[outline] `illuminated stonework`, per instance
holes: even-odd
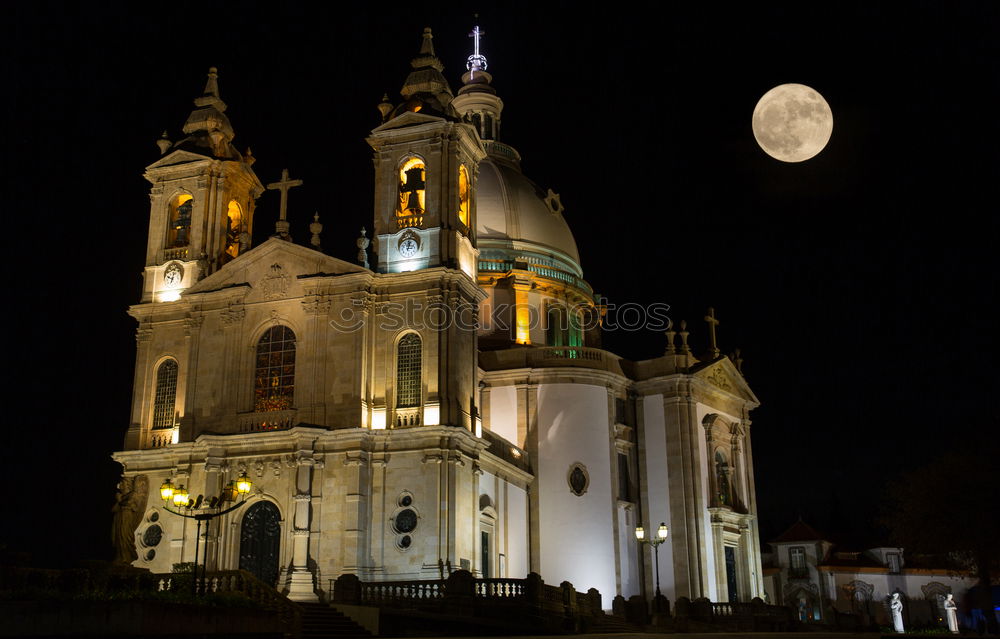
[[[128,312],[139,322],[132,411],[123,449],[115,454],[129,476],[147,476],[150,503],[159,503],[158,488],[168,479],[196,494],[213,495],[245,471],[259,491],[195,543],[195,525],[179,518],[160,519],[163,542],[134,548],[140,566],[159,573],[192,559],[195,547],[207,553],[208,570],[245,568],[299,601],[317,600],[336,576],[351,572],[366,581],[440,579],[445,568],[466,565],[478,576],[522,578],[532,570],[550,584],[568,580],[579,590],[598,588],[608,609],[614,596],[651,595],[654,561],[631,530],[663,521],[673,531],[658,553],[664,595],[747,601],[762,593],[748,413],[758,404],[735,362],[724,356],[696,358],[684,344],[651,343],[652,359],[629,363],[601,348],[601,304],[586,281],[569,221],[575,213],[521,172],[519,152],[499,139],[502,106],[484,64],[466,73],[457,96],[451,92],[427,29],[398,103],[381,102],[382,123],[368,135],[374,170],[372,268],[329,256],[316,244],[297,245],[285,218],[273,236],[255,247],[250,242],[256,197],[265,189],[252,170],[252,158],[237,151],[214,69],[180,136],[145,173],[152,187],[144,295]],[[284,174],[277,189],[299,183]],[[242,552],[257,542],[268,552]]]

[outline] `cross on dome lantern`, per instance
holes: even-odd
[[[468,36],[474,39],[474,51],[473,55],[469,56],[467,60],[467,68],[470,72],[470,78],[474,77],[475,71],[485,71],[487,68],[487,60],[485,56],[480,53],[479,45],[481,36],[485,35],[485,32],[481,31],[477,25],[473,29]]]

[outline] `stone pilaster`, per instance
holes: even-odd
[[[309,567],[309,543],[311,523],[312,475],[314,462],[311,451],[300,450],[297,457],[294,501],[295,505],[293,520],[292,540],[293,546],[291,573],[288,582],[288,597],[294,601],[318,601],[315,591],[314,577]]]

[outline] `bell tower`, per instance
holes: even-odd
[[[195,107],[184,124],[180,141],[170,142],[165,131],[158,143],[163,157],[146,168],[144,176],[152,185],[150,193],[151,206],[142,302],[167,302],[179,299],[181,293],[199,280],[250,248],[255,201],[263,191],[263,186],[251,168],[254,160],[248,148],[245,157],[233,146],[234,130],[225,112],[227,107],[219,95],[217,70],[212,67],[203,94],[194,100]]]
[[[486,156],[475,127],[461,121],[452,103],[454,97],[442,72],[444,68],[434,51],[430,28],[424,30],[420,52],[411,62],[412,69],[400,92],[404,101],[395,107],[385,99],[379,107],[384,122],[366,139],[374,151],[375,183],[375,237],[379,272],[404,272],[439,266],[459,269],[475,280],[477,267],[475,189],[479,161]]]

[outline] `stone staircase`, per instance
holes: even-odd
[[[365,639],[372,637],[371,633],[341,613],[335,610],[326,604],[318,603],[297,603],[302,611],[301,639]]]
[[[601,614],[588,619],[584,631],[588,633],[628,633],[643,632],[644,630],[642,626],[630,623],[621,617],[605,614]]]

